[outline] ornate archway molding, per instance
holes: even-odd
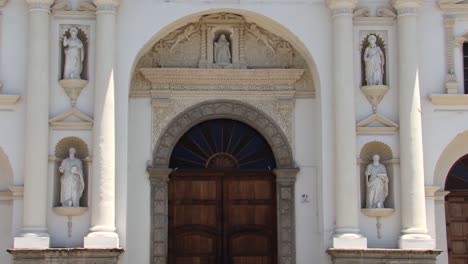
[[[153,166],[147,168],[150,175],[151,191],[151,255],[151,261],[155,264],[167,264],[168,236],[168,188],[169,174],[173,171],[169,167],[170,156],[174,147],[180,138],[192,127],[204,121],[220,118],[227,118],[246,123],[263,135],[271,147],[278,167],[274,171],[276,178],[277,207],[278,245],[278,263],[295,263],[295,230],[294,187],[295,180],[299,169],[295,167],[291,147],[285,135],[272,119],[259,110],[247,104],[231,100],[215,100],[201,103],[189,108],[175,118],[167,127],[157,142],[153,155]]]

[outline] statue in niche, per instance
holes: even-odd
[[[81,76],[84,57],[84,46],[81,40],[77,37],[78,33],[78,29],[75,27],[73,27],[69,30],[70,34],[70,39],[64,36],[63,41],[64,50],[65,54],[65,61],[63,79],[81,79]]]
[[[389,180],[387,176],[387,172],[385,166],[379,162],[380,157],[377,153],[373,157],[373,163],[371,163],[367,166],[365,171],[367,191],[366,204],[366,208],[384,208],[384,202],[388,194],[388,184]]]
[[[364,57],[365,69],[365,74],[367,85],[383,85],[383,79],[385,59],[384,54],[382,50],[376,43],[377,39],[375,35],[370,35],[368,38],[369,46],[365,49],[363,57]]]
[[[79,207],[79,201],[83,193],[85,185],[84,181],[82,161],[75,157],[76,149],[72,147],[69,150],[69,157],[64,159],[61,163],[59,170],[63,174],[61,178],[61,195],[60,200],[63,207]]]
[[[248,31],[256,37],[257,41],[262,41],[266,47],[267,46],[275,55],[276,51],[270,43],[270,40],[268,36],[260,31],[260,29],[254,24],[252,24],[248,27],[246,27],[247,32]]]
[[[217,42],[213,43],[215,44],[214,53],[214,59],[216,64],[221,65],[227,65],[231,63],[230,43],[229,43],[224,34],[221,34]]]

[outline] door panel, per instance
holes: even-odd
[[[446,204],[447,238],[449,258],[449,263],[454,264],[468,264],[468,192],[451,192],[446,198]]]
[[[274,175],[268,171],[256,172],[213,172],[179,171],[170,175],[169,192],[169,263],[232,264],[276,264],[276,200]]]

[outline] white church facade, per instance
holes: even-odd
[[[0,258],[0,263],[97,263],[206,264],[407,263],[468,264],[468,1],[456,0],[140,0],[0,0],[0,10]]]

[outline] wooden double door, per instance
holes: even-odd
[[[446,211],[447,233],[447,241],[449,260],[449,264],[468,264],[468,191],[454,191],[447,196],[445,205]]]
[[[216,171],[202,170],[182,171],[178,170],[170,175],[169,190],[169,228],[168,263],[177,264],[277,264],[276,207],[276,188],[274,175],[268,171],[243,172],[239,171]]]

